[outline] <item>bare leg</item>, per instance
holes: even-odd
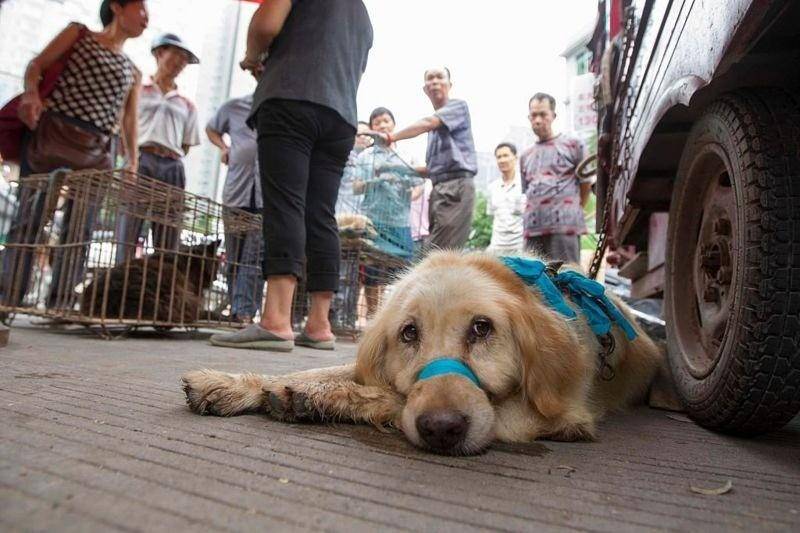
[[[334,339],[329,318],[329,313],[334,293],[330,291],[311,292],[311,306],[305,328],[306,334],[312,339],[316,341],[324,341]]]
[[[260,324],[263,328],[285,339],[293,339],[294,335],[291,326],[291,309],[294,292],[298,281],[293,275],[277,275],[268,277],[267,284],[267,292],[264,303],[264,310]]]
[[[354,364],[311,370],[279,376],[268,376],[253,374],[232,374],[209,370],[192,371],[182,376],[183,386],[190,409],[196,413],[223,416],[231,416],[248,412],[262,412],[280,420],[291,421],[307,419],[339,420],[384,425],[393,424],[401,412],[404,402],[403,398],[392,389],[360,385],[354,381]]]

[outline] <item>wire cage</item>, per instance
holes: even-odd
[[[232,311],[238,292],[251,291],[249,297],[260,304],[263,293],[260,252],[240,253],[244,242],[261,233],[261,216],[232,208],[153,179],[121,170],[109,171],[61,171],[22,179],[19,186],[17,212],[6,237],[0,273],[0,313],[25,313],[89,326],[98,325],[104,332],[109,325],[132,327],[147,326],[161,328],[241,325]]]
[[[357,335],[387,295],[393,281],[419,257],[424,247],[424,238],[427,234],[427,199],[430,189],[414,168],[412,159],[390,147],[373,146],[351,156],[344,171],[336,207],[336,214],[341,246],[339,291],[335,294],[330,316],[332,327],[337,334]],[[309,304],[307,295],[301,282],[295,296],[293,311],[293,326],[299,330],[306,315]]]

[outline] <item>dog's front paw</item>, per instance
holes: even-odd
[[[275,419],[284,422],[293,422],[316,419],[320,416],[309,399],[308,395],[289,386],[271,388],[264,391],[267,395],[266,409],[268,414]]]
[[[182,384],[187,403],[192,411],[198,414],[205,415],[230,416],[252,410],[260,404],[260,387],[254,388],[246,376],[234,375],[211,370],[200,370],[186,373],[182,378]]]
[[[566,424],[553,433],[546,436],[548,440],[564,442],[586,441],[591,442],[596,440],[596,429],[594,423],[577,423],[573,424]]]

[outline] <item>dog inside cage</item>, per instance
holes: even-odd
[[[225,325],[237,325],[230,312],[232,296],[246,276],[250,281],[251,299],[258,302],[264,293],[261,278],[261,254],[238,254],[241,241],[261,237],[261,220],[259,215],[224,207],[218,203],[149,178],[121,171],[105,172],[94,171],[62,172],[24,178],[19,185],[19,204],[9,227],[0,276],[0,310],[53,318],[86,325],[115,323],[137,326],[182,327]]]
[[[0,275],[0,312],[41,316],[89,326],[115,324],[161,327],[242,326],[257,318],[264,293],[262,265],[266,255],[260,215],[232,208],[147,177],[120,171],[61,171],[21,179],[16,210],[8,225]],[[336,211],[341,246],[339,291],[335,294],[330,316],[334,332],[356,337],[390,290],[392,282],[422,254],[427,217],[423,180],[408,159],[389,147],[372,146],[351,159],[344,171]],[[293,326],[301,331],[309,308],[307,290],[301,278],[294,299]]]

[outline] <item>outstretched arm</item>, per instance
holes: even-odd
[[[414,138],[422,134],[435,130],[443,125],[443,121],[437,115],[432,115],[417,121],[409,126],[391,134],[373,132],[373,134],[382,140],[383,144],[388,145],[397,141]]]

